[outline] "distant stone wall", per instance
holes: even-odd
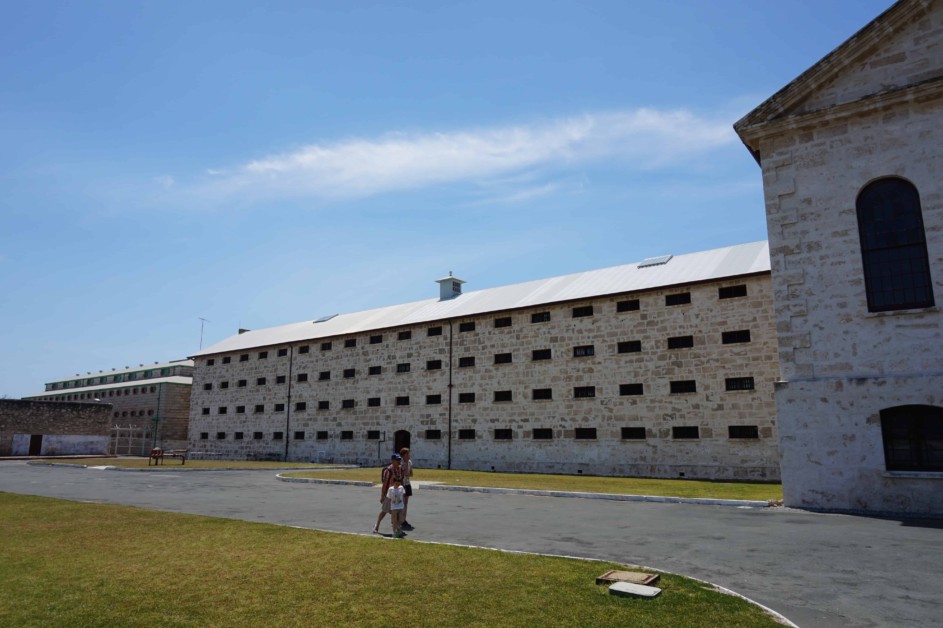
[[[107,454],[110,435],[110,419],[112,408],[111,404],[97,403],[50,402],[18,400],[0,400],[0,456],[29,455],[31,442],[35,443],[41,455],[92,454]]]

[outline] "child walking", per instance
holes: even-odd
[[[393,531],[393,538],[403,538],[405,534],[402,529],[404,518],[405,490],[400,479],[395,479],[393,485],[388,490],[387,496],[390,502],[390,506]]]

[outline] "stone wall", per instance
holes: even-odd
[[[47,402],[0,399],[0,456],[25,455],[29,453],[31,436],[42,436],[40,455],[93,454],[108,454],[111,408],[110,404],[95,404],[64,402]]]
[[[417,466],[641,476],[776,480],[780,473],[772,387],[778,372],[769,274],[517,310],[426,324],[198,358],[194,378],[190,419],[190,449],[210,455],[244,458],[287,457],[295,459],[380,464],[395,446],[409,443]],[[727,391],[726,378],[754,377],[755,389]],[[723,344],[722,332],[750,330],[750,342]],[[720,300],[719,287],[745,285],[746,296]],[[695,380],[696,392],[672,394],[670,381]],[[756,427],[755,438],[729,438],[729,426]],[[666,294],[690,292],[690,303],[666,307]],[[667,349],[669,337],[692,336],[692,348]],[[674,427],[697,427],[698,439],[674,438]],[[639,310],[617,312],[617,302],[638,298]],[[639,341],[641,351],[621,353],[620,343]],[[622,385],[642,384],[642,395],[628,395]],[[575,357],[575,348],[591,345],[594,355]],[[552,399],[535,399],[534,389],[551,389]],[[575,317],[573,309],[592,305],[592,315]],[[641,438],[627,437],[622,428],[641,428]],[[535,360],[533,351],[550,350],[550,359]],[[532,314],[549,313],[549,322],[532,322]],[[428,335],[434,327],[441,327],[441,335]]]

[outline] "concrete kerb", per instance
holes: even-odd
[[[414,481],[413,485],[425,490],[434,490],[541,496],[639,502],[674,503],[739,507],[744,508],[766,508],[771,506],[767,501],[700,498],[691,498],[656,496],[579,492],[481,487],[456,486]],[[327,480],[307,478],[291,478],[277,473],[276,478],[281,481],[301,483],[344,484],[359,486],[375,486],[374,482],[346,480]]]

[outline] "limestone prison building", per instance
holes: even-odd
[[[780,475],[773,388],[778,372],[768,244],[758,242],[476,291],[463,291],[463,281],[451,276],[440,279],[437,298],[240,333],[196,354],[190,413],[189,447],[192,454],[237,459],[276,459],[378,464],[396,449],[409,445],[418,467],[725,479],[778,480]]]

